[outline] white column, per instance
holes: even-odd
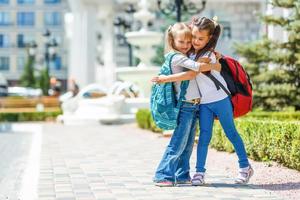
[[[115,82],[116,78],[115,72],[116,64],[114,56],[114,27],[113,23],[114,15],[114,5],[111,3],[107,3],[98,7],[98,20],[99,32],[101,35],[101,40],[98,44],[98,56],[102,58],[103,64],[103,65],[98,64],[97,71],[97,82],[103,85],[108,88]]]
[[[91,83],[95,82],[95,67],[96,35],[96,30],[95,26],[96,22],[97,7],[93,4],[84,4],[79,1],[70,1],[72,11],[73,19],[68,22],[67,29],[69,29],[70,34],[69,37],[69,69],[68,73],[69,77],[73,77],[78,83],[81,88]]]

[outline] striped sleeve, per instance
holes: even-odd
[[[200,67],[200,64],[190,59],[186,56],[181,54],[176,54],[173,58],[171,63],[172,67],[180,67],[189,69],[194,71],[198,71]]]

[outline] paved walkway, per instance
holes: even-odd
[[[57,124],[39,124],[34,126],[26,124],[24,125],[17,125],[17,129],[12,133],[0,133],[0,166],[4,166],[0,170],[0,199],[41,200],[159,200],[193,200],[198,199],[209,200],[213,199],[228,200],[247,200],[260,199],[277,200],[282,199],[265,190],[257,189],[253,186],[238,186],[233,184],[233,179],[225,176],[214,170],[208,171],[207,181],[208,185],[200,187],[183,187],[163,188],[155,187],[152,182],[153,174],[157,165],[168,142],[169,138],[163,138],[155,134],[135,128],[131,125],[105,126],[100,125],[78,126],[65,126]],[[14,171],[13,175],[4,173]],[[12,161],[11,157],[15,157],[17,161]],[[8,143],[14,143],[11,147]]]

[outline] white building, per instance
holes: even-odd
[[[66,21],[69,45],[69,76],[73,77],[83,86],[96,81],[101,83],[109,87],[114,80],[115,68],[121,65],[127,65],[128,51],[125,47],[118,46],[115,36],[113,21],[120,13],[120,8],[124,8],[124,2],[135,2],[133,5],[137,4],[135,0],[69,0],[71,12]],[[208,0],[204,12],[200,15],[209,17],[218,16],[219,21],[224,27],[223,32],[218,45],[218,50],[225,54],[234,55],[232,45],[235,42],[249,41],[258,39],[265,28],[261,25],[256,13],[260,13],[266,9],[266,0]],[[153,10],[157,9],[157,0],[148,0],[152,5]],[[164,23],[158,14],[158,22]],[[202,1],[192,0],[200,3]]]
[[[124,3],[129,2],[136,2],[132,5],[136,7],[138,0],[22,0],[0,0],[0,72],[4,74],[10,80],[18,80],[25,62],[26,56],[26,50],[21,46],[34,39],[39,46],[39,51],[37,55],[37,60],[41,60],[44,50],[42,38],[42,34],[46,27],[51,31],[60,44],[60,48],[58,52],[59,57],[57,63],[50,68],[50,73],[60,79],[65,79],[72,76],[79,83],[80,87],[87,85],[94,82],[98,82],[109,87],[116,78],[115,73],[116,67],[124,66],[128,65],[128,48],[125,46],[119,46],[116,37],[116,28],[113,24],[114,20],[124,8]],[[206,9],[199,15],[209,17],[218,16],[218,20],[223,26],[223,33],[221,37],[217,48],[221,52],[228,55],[234,55],[232,46],[234,42],[252,41],[259,38],[266,29],[261,24],[256,14],[266,11],[266,0],[207,0]],[[152,11],[156,12],[157,16],[153,28],[158,28],[157,22],[161,24],[166,23],[157,9],[157,0],[149,0]],[[201,4],[201,0],[184,0],[191,1]],[[68,8],[70,8],[70,12],[63,18]],[[43,65],[41,61],[38,65]]]
[[[67,0],[0,0],[0,73],[4,74],[11,84],[15,84],[21,75],[25,64],[28,57],[26,45],[27,44],[34,41],[38,46],[36,54],[36,67],[37,69],[45,67],[44,58],[44,53],[45,51],[43,34],[46,29],[50,30],[52,39],[54,37],[58,44],[56,59],[50,63],[50,73],[51,75],[64,80],[67,78],[67,55],[66,50],[64,47],[64,40],[65,36],[64,29],[64,15],[68,8]]]

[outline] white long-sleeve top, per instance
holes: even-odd
[[[221,88],[218,90],[216,86],[212,80],[204,74],[200,73],[196,76],[196,80],[199,87],[202,95],[200,104],[203,104],[215,102],[223,99],[227,97],[228,96],[225,91]],[[220,82],[221,82],[224,87],[228,90],[227,85],[224,79],[221,75],[219,71],[213,70],[211,70],[211,74]],[[208,57],[211,59],[211,63],[216,63],[216,57],[214,53],[213,53],[208,52],[201,57]],[[194,58],[196,56],[191,54],[190,58]]]
[[[199,72],[195,79],[190,80],[185,97],[186,100],[189,100],[197,98],[201,98],[201,104],[209,103],[221,100],[229,96],[220,88],[218,91],[213,81],[205,75]],[[189,58],[182,54],[176,54],[173,58],[171,62],[172,73],[178,73],[189,70],[198,71],[200,67],[200,64],[192,60],[197,55],[190,55],[190,58]],[[219,72],[215,70],[211,70],[211,74],[223,84],[227,89],[227,85],[224,79]],[[216,63],[216,59],[215,54],[207,52],[203,57],[208,57],[211,59],[211,63]],[[177,94],[177,98],[179,98],[181,81],[174,82],[176,92]]]

